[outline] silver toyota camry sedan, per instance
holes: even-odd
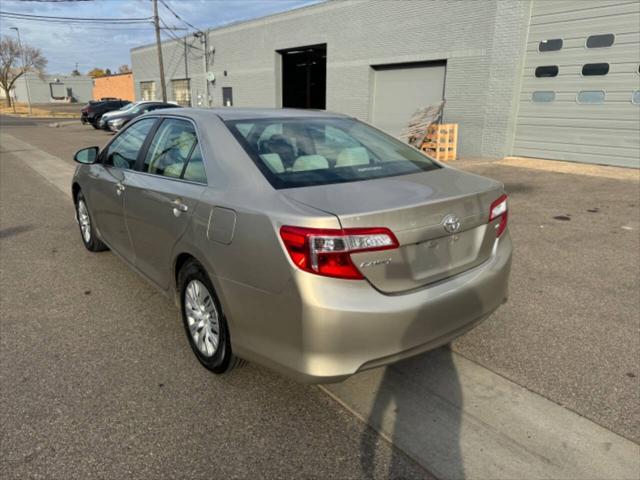
[[[512,250],[507,224],[507,198],[500,182],[452,169],[371,126],[344,115],[303,110],[225,109],[174,109],[149,113],[133,121],[103,148],[93,147],[78,151],[72,189],[82,241],[91,252],[109,249],[174,300],[181,310],[186,336],[199,362],[215,373],[227,372],[242,359],[257,362],[306,382],[337,382],[357,372],[396,361],[445,344],[473,327],[506,301]]]

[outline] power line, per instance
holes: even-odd
[[[54,16],[38,15],[18,13],[16,12],[0,11],[0,16],[12,18],[30,20],[53,21],[83,22],[98,23],[113,23],[117,24],[124,23],[140,23],[152,21],[153,17],[127,18],[102,18],[80,17],[70,17]]]
[[[174,16],[188,26],[196,31],[200,31],[201,30],[188,22],[178,15],[165,1],[166,0],[160,0],[160,1],[164,7],[168,9]]]
[[[163,29],[165,34],[174,40],[181,43],[185,41],[187,37],[180,37],[174,34],[173,31],[175,30],[179,30],[174,27],[169,27],[169,25],[161,18],[159,18],[160,21],[165,28]],[[192,42],[189,46],[189,47],[194,49],[203,51],[203,49],[199,47],[194,46]]]

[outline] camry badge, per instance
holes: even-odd
[[[457,232],[460,228],[460,222],[457,216],[453,214],[448,214],[450,215],[445,216],[441,223],[446,231],[449,233],[453,233]]]

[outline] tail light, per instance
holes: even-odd
[[[318,229],[284,226],[280,230],[280,236],[293,263],[302,270],[320,275],[345,279],[364,279],[362,275],[353,263],[350,256],[351,253],[392,249],[398,248],[399,244],[394,234],[387,228]]]
[[[503,233],[507,226],[508,216],[507,195],[503,195],[501,196],[491,204],[489,222],[499,218],[499,222],[496,226],[496,237],[498,237]]]

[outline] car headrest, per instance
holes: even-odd
[[[328,162],[326,158],[320,155],[304,155],[297,158],[294,163],[292,167],[292,171],[303,171],[310,170],[327,169],[329,166]]]
[[[350,148],[346,148],[341,151],[340,152],[337,158],[335,166],[337,167],[344,166],[351,166],[369,164],[370,159],[368,154],[365,148],[361,147],[352,147]]]

